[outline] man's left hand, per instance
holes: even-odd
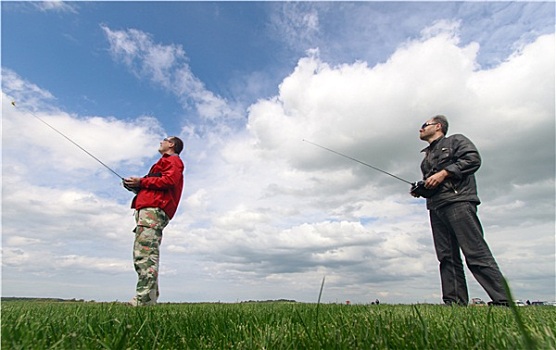
[[[429,189],[431,189],[435,188],[441,184],[450,174],[449,172],[445,170],[441,170],[441,171],[434,174],[427,178],[425,182],[425,187]]]
[[[140,186],[141,178],[137,177],[130,177],[125,179],[124,180],[124,184],[130,187],[137,188],[141,187]]]

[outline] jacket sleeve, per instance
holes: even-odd
[[[162,159],[164,160],[159,163],[160,168],[156,169],[156,172],[160,172],[161,176],[159,177],[146,177],[141,179],[141,188],[152,190],[158,190],[163,191],[174,186],[179,183],[183,175],[183,171],[184,167],[182,162],[180,158],[176,156],[173,156]]]
[[[453,177],[460,179],[465,176],[473,174],[478,170],[481,165],[481,157],[476,147],[469,139],[462,135],[457,134],[452,136],[453,140],[451,145],[453,154],[452,159],[452,164],[448,165],[445,169],[452,174]]]

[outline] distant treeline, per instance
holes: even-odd
[[[281,299],[278,299],[274,300],[252,300],[239,302],[242,303],[282,303],[296,303],[296,300]]]
[[[73,298],[73,299],[51,298],[26,297],[1,297],[1,301],[3,302],[10,301],[23,301],[44,302],[85,302],[85,300],[81,299],[77,299]]]
[[[95,302],[94,300],[88,301],[81,299],[74,299],[51,298],[29,297],[1,297],[1,302],[14,301],[18,301],[41,302]],[[242,301],[239,303],[296,303],[296,300],[282,299],[277,299],[275,300],[256,300]],[[171,303],[166,304],[183,304],[181,303],[169,302]]]

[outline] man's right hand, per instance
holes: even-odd
[[[124,188],[136,194],[139,192],[140,188],[140,180],[142,179],[135,177],[131,177],[129,178],[123,179],[122,184]]]
[[[438,190],[431,188],[432,189],[426,188],[425,183],[424,181],[419,181],[417,182],[412,184],[412,186],[410,192],[411,195],[417,198],[420,197],[429,198],[433,196],[436,192]]]

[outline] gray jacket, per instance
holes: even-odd
[[[451,203],[466,201],[475,203],[476,205],[481,204],[477,193],[476,182],[474,174],[479,168],[481,164],[481,159],[478,151],[474,144],[467,138],[459,133],[448,137],[442,137],[434,141],[426,148],[421,151],[426,154],[421,164],[421,169],[424,179],[444,169],[452,175],[439,185],[438,190],[431,198],[427,198],[427,209],[431,210],[435,210]]]

